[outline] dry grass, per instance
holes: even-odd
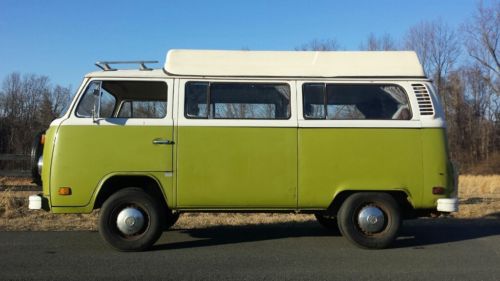
[[[9,190],[0,192],[0,231],[5,230],[35,231],[42,230],[96,230],[97,211],[91,214],[68,214],[58,215],[43,211],[34,211],[28,209],[28,196],[34,194],[34,192],[24,191],[12,191]]]
[[[181,215],[179,220],[173,228],[176,229],[185,229],[204,228],[214,226],[226,226],[249,225],[256,225],[299,222],[311,221],[315,220],[314,216],[309,214],[277,214],[247,213],[249,214],[241,213],[188,213]]]
[[[27,197],[36,192],[18,191],[7,191],[0,191],[0,231],[7,230],[96,230],[98,213],[97,211],[90,214],[75,214],[57,215],[41,211],[32,211],[27,208]],[[461,218],[473,218],[489,216],[495,213],[497,218],[500,211],[500,175],[482,176],[465,175],[459,177],[459,196],[461,200],[460,211],[453,216]],[[226,213],[195,213],[191,214],[183,214],[173,229],[186,229],[203,228],[214,226],[257,225],[267,224],[311,221],[315,220],[312,215],[296,214],[248,214]]]
[[[477,175],[464,175],[459,177],[459,187],[460,209],[458,213],[453,216],[463,218],[492,217],[500,217],[500,175],[491,175],[487,176]]]
[[[33,181],[29,178],[25,178],[9,177],[0,177],[0,186],[22,186],[35,185],[31,182]]]

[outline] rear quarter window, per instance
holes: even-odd
[[[403,88],[399,85],[387,84],[336,84],[314,83],[305,83],[302,88],[303,96],[303,110],[305,119],[349,120],[410,120],[412,116],[407,95]]]

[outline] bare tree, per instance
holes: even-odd
[[[361,44],[359,48],[360,50],[373,51],[385,51],[398,50],[399,48],[397,44],[393,39],[390,34],[387,34],[387,33],[380,37],[377,37],[374,33],[370,33],[366,41],[362,43]]]
[[[491,92],[485,89],[489,87],[485,81],[481,79],[481,70],[475,65],[461,67],[457,70],[450,73],[447,77],[446,90],[449,94],[448,113],[448,136],[451,155],[454,160],[462,164],[462,167],[469,168],[475,165],[484,159],[488,160],[491,154],[498,149],[495,145],[495,123],[491,118],[489,113],[491,105]]]
[[[441,76],[446,75],[456,61],[460,54],[460,43],[454,30],[440,20],[428,22],[424,21],[414,26],[410,27],[405,36],[405,48],[407,49],[416,51],[427,74],[432,76],[439,75]]]
[[[462,26],[465,36],[465,45],[469,54],[482,68],[483,74],[482,78],[485,79],[498,96],[500,93],[500,56],[498,46],[500,38],[500,1],[495,1],[491,7],[485,7],[482,1],[480,1],[472,21],[467,22]]]
[[[333,51],[338,50],[340,49],[340,45],[338,44],[337,40],[333,39],[315,39],[307,43],[295,48],[296,51]]]
[[[471,122],[471,126],[475,129],[474,134],[470,138],[470,147],[474,150],[471,156],[477,159],[486,159],[486,163],[496,166],[488,161],[491,159],[500,159],[500,56],[498,46],[500,38],[500,1],[493,1],[492,5],[488,7],[481,1],[480,1],[475,12],[470,20],[463,24],[461,30],[464,35],[464,44],[469,55],[473,62],[469,68],[466,84],[470,90],[466,93],[471,103],[471,113],[475,119]]]

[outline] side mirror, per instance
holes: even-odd
[[[92,113],[93,122],[96,123],[98,123],[98,119],[100,114],[101,93],[100,87],[93,90],[94,102]]]

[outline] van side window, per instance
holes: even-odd
[[[353,120],[365,119],[368,120],[410,120],[412,116],[407,96],[403,88],[397,85],[363,84],[335,84],[313,83],[307,83],[303,85],[303,110],[305,119]]]
[[[185,117],[190,118],[231,119],[289,119],[291,115],[290,104],[290,89],[288,84],[252,83],[211,83],[191,82],[186,85],[185,108]]]
[[[167,84],[160,81],[92,81],[89,85],[77,108],[77,117],[91,117],[93,108],[94,100],[93,91],[100,88],[101,96],[100,111],[98,116],[102,118],[165,118],[167,111]]]

